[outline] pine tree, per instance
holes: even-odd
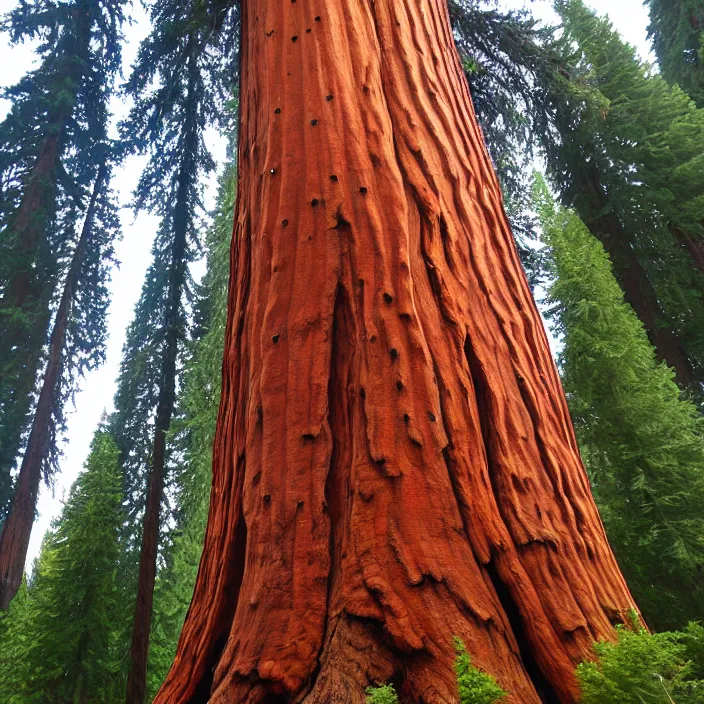
[[[106,333],[106,321],[109,298],[106,284],[112,259],[114,240],[119,229],[119,223],[108,187],[111,166],[107,160],[99,167],[79,237],[73,248],[52,325],[46,366],[42,374],[36,406],[33,412],[30,430],[18,476],[9,513],[0,530],[0,609],[5,609],[15,594],[21,582],[35,511],[41,477],[50,478],[57,469],[57,434],[64,426],[63,406],[73,397],[79,377],[103,361]]]
[[[645,0],[650,10],[650,20],[649,33],[663,75],[670,83],[677,84],[692,97],[700,108],[704,108],[704,2],[700,0]]]
[[[96,432],[84,470],[73,486],[61,514],[45,537],[29,588],[22,591],[8,613],[0,673],[0,698],[9,704],[43,703],[50,704],[86,704],[90,702],[114,702],[122,692],[115,635],[124,616],[123,596],[118,585],[117,570],[122,503],[117,446],[102,427]]]
[[[535,186],[535,202],[550,251],[554,279],[548,297],[556,334],[562,341],[560,364],[577,435],[611,544],[638,603],[650,624],[661,629],[681,628],[690,620],[704,619],[704,588],[701,577],[704,566],[704,421],[692,402],[681,397],[670,369],[658,361],[641,325],[615,280],[607,253],[574,212],[557,208],[540,178]]]
[[[213,222],[206,235],[207,259],[207,272],[199,288],[194,340],[183,376],[183,388],[178,401],[178,412],[174,422],[174,443],[178,457],[173,484],[176,490],[174,501],[178,508],[175,516],[176,526],[167,558],[168,564],[158,577],[154,597],[154,623],[149,656],[149,687],[152,698],[161,684],[173,659],[179,634],[191,599],[202,548],[210,495],[212,460],[212,448],[221,389],[221,363],[223,358],[229,272],[229,257],[236,184],[236,171],[234,165],[229,165],[221,177],[219,194]]]
[[[476,667],[496,677],[509,702],[577,701],[576,663],[589,655],[594,638],[615,638],[612,622],[626,621],[633,603],[605,537],[578,453],[559,379],[502,207],[501,194],[473,110],[443,0],[318,0],[317,4],[248,0],[243,14],[239,170],[221,402],[214,445],[213,486],[203,557],[174,663],[155,701],[364,703],[366,686],[398,677],[405,698],[454,701],[457,692],[452,635],[462,638]]]
[[[4,26],[15,43],[28,38],[40,39],[37,51],[41,65],[26,74],[18,84],[5,91],[4,97],[12,102],[10,113],[0,125],[0,523],[9,507],[12,472],[26,437],[36,380],[44,362],[43,348],[48,336],[52,300],[58,298],[55,289],[73,245],[76,222],[80,220],[95,176],[104,155],[107,121],[107,104],[120,63],[120,27],[122,20],[122,3],[117,0],[69,0],[58,2],[31,0],[21,3],[6,16]]]
[[[624,43],[606,19],[600,19],[579,0],[565,0],[557,4],[565,25],[564,51],[572,55],[571,82],[563,81],[564,98],[571,109],[564,112],[557,126],[560,139],[546,145],[550,177],[566,205],[573,206],[589,229],[605,246],[627,299],[641,319],[658,354],[673,368],[681,385],[699,394],[704,376],[704,339],[701,334],[704,323],[704,277],[701,269],[704,205],[700,195],[704,180],[700,145],[704,139],[704,112],[696,110],[680,89],[668,87],[660,76],[650,74],[647,67],[639,62],[633,48]]]
[[[154,257],[126,343],[112,424],[122,453],[130,515],[128,545],[140,554],[139,571],[127,696],[129,704],[142,703],[146,693],[146,673],[154,587],[156,576],[169,450],[167,440],[176,401],[178,378],[187,336],[190,282],[188,267],[200,245],[197,219],[201,206],[201,178],[215,167],[202,136],[207,125],[222,122],[226,115],[224,109],[230,86],[226,73],[231,61],[223,61],[223,47],[230,47],[228,28],[237,9],[186,0],[162,0],[151,7],[153,31],[141,45],[138,59],[126,87],[136,104],[122,127],[127,146],[149,152],[150,160],[140,179],[135,196],[135,209],[146,208],[160,216],[161,223],[154,246]]]

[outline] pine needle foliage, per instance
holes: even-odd
[[[124,601],[117,579],[122,500],[117,448],[107,432],[102,428],[95,434],[84,470],[73,486],[61,514],[45,537],[29,586],[24,585],[5,616],[3,647],[0,657],[0,700],[9,704],[72,704],[76,702],[113,702],[122,689],[116,635],[124,615]]]
[[[236,170],[234,164],[229,164],[220,178],[220,187],[212,224],[206,235],[207,271],[197,293],[195,333],[191,343],[183,377],[183,387],[178,402],[178,412],[173,424],[173,440],[177,457],[173,474],[174,503],[177,507],[171,544],[166,555],[166,566],[160,573],[155,590],[154,625],[150,648],[149,675],[150,692],[156,693],[171,665],[183,621],[191,599],[201,554],[209,504],[212,467],[212,449],[221,389],[221,368],[224,346],[229,275],[229,258],[236,189]]]
[[[13,469],[22,448],[31,412],[36,380],[43,361],[53,303],[57,297],[56,287],[66,270],[97,171],[106,158],[108,103],[120,65],[120,28],[123,20],[122,3],[115,0],[67,0],[60,2],[30,0],[21,2],[3,18],[3,28],[14,43],[30,39],[38,40],[39,65],[2,94],[11,104],[10,112],[0,124],[0,523],[7,509]],[[95,322],[77,347],[90,356],[101,345],[102,331],[94,341],[89,333],[102,324]]]
[[[670,369],[658,361],[639,320],[624,299],[605,250],[574,212],[556,207],[543,180],[538,177],[534,190],[534,204],[540,218],[554,279],[546,297],[554,333],[562,342],[559,363],[577,435],[611,544],[647,623],[659,628],[680,628],[690,620],[704,619],[704,588],[701,577],[704,566],[704,421],[692,402],[681,396]]]
[[[663,75],[670,83],[677,84],[690,95],[700,108],[704,108],[704,2],[700,0],[646,0],[650,13],[649,35]]]
[[[704,200],[701,195],[704,184],[704,164],[701,146],[704,141],[704,115],[678,87],[672,87],[638,59],[634,49],[623,41],[606,18],[599,18],[580,0],[561,0],[555,4],[565,26],[559,49],[570,68],[570,77],[561,84],[566,107],[556,125],[559,138],[546,144],[548,173],[564,204],[574,208],[593,234],[602,241],[612,260],[616,275],[661,356],[673,366],[680,382],[698,395],[704,375],[704,273]]]
[[[684,631],[652,634],[640,628],[629,629],[617,626],[617,643],[601,642],[594,645],[596,659],[579,665],[577,672],[582,692],[581,704],[642,704],[649,701],[658,704],[699,704],[704,700],[704,681],[700,677],[704,661],[700,659],[704,643],[704,632],[700,626],[693,624]]]

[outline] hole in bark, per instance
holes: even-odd
[[[364,195],[367,194],[368,190],[366,187],[362,186],[359,190],[360,194]]]
[[[295,35],[291,37],[292,42],[296,42],[298,40],[298,36],[296,35]]]
[[[407,424],[410,422],[410,417],[407,413],[403,415],[404,423]]]
[[[313,19],[317,22],[320,22],[321,21],[321,17],[319,16],[317,16]]]
[[[370,342],[372,343],[376,342],[377,338],[376,335],[372,335],[370,338]]]
[[[390,357],[391,355],[392,359],[396,359],[399,357],[399,353],[397,349],[395,348],[391,348],[390,351]]]
[[[269,494],[265,494],[263,497],[263,500],[265,504],[270,504],[271,500],[271,496]]]
[[[368,86],[366,85],[364,85],[362,90],[365,95],[368,95],[370,92],[370,90]]]
[[[267,37],[271,37],[274,33],[274,32],[273,28],[272,30],[266,33],[266,35]]]
[[[338,182],[339,179],[338,179],[337,175],[333,175],[335,174],[331,175],[330,176],[330,180],[333,182]]]
[[[280,114],[282,109],[277,107],[274,111],[275,114]]]
[[[318,120],[316,119],[312,119],[310,122],[311,125],[314,126],[318,125]]]
[[[335,230],[342,231],[346,230],[351,229],[351,225],[343,216],[339,207],[335,215],[336,224],[330,229]]]
[[[307,434],[303,434],[302,438],[306,441],[314,441],[316,436],[312,433],[305,433]]]
[[[283,219],[281,225],[282,223],[282,227],[287,227],[289,222],[287,219]]]
[[[399,317],[405,321],[410,321],[411,319],[411,315],[408,313],[401,313]]]
[[[526,636],[518,607],[511,596],[509,590],[501,579],[493,561],[484,566],[490,578],[517,642],[522,663],[541,700],[545,704],[560,704],[560,700],[556,692],[541,671],[532,654],[532,649]]]
[[[364,400],[366,397],[366,393],[364,388],[361,388],[359,394],[361,399]]]
[[[384,301],[388,304],[391,304],[393,300],[393,297],[388,293],[384,293],[383,296]]]
[[[319,203],[319,199],[315,198],[311,200],[311,205],[312,207],[316,207]]]
[[[311,28],[307,28],[306,31],[306,33],[310,33],[312,31]]]
[[[434,423],[436,422],[436,416],[430,411],[428,411],[427,414],[430,421]]]
[[[396,387],[398,391],[404,390],[403,389],[404,387],[403,382],[399,381],[396,382]]]
[[[329,102],[333,100],[333,96],[332,94],[328,94],[326,97],[326,101],[328,101]]]
[[[280,337],[279,334],[275,334],[272,338],[273,343],[276,344],[278,343]]]

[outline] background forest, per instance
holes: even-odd
[[[229,0],[150,0],[139,26],[149,29],[128,61],[122,51],[133,29],[129,7],[117,0],[22,0],[3,15],[3,40],[34,53],[34,65],[2,94],[8,110],[0,125],[0,581],[0,702],[141,702],[154,697],[171,663],[196,576],[208,510],[212,444],[220,393],[236,174],[239,11]],[[658,635],[623,631],[618,646],[599,645],[600,661],[579,668],[586,702],[704,701],[704,606],[704,0],[646,0],[652,66],[587,1],[556,0],[552,25],[526,10],[482,0],[449,0],[456,42],[486,141],[497,169],[525,270],[549,326],[584,461],[611,544],[646,621]],[[90,453],[69,491],[62,476],[77,473],[62,454],[74,397],[106,359],[109,306],[118,321],[130,314],[113,403],[96,389],[108,411],[93,432]],[[133,311],[119,300],[123,293],[111,287],[123,223],[135,216],[152,256]],[[40,485],[57,488],[62,507],[44,534],[34,521]],[[139,172],[126,187],[122,168],[127,159]]]

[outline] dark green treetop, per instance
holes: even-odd
[[[650,13],[649,35],[663,75],[668,82],[677,84],[690,95],[700,108],[704,107],[704,2],[700,0],[646,0]]]

